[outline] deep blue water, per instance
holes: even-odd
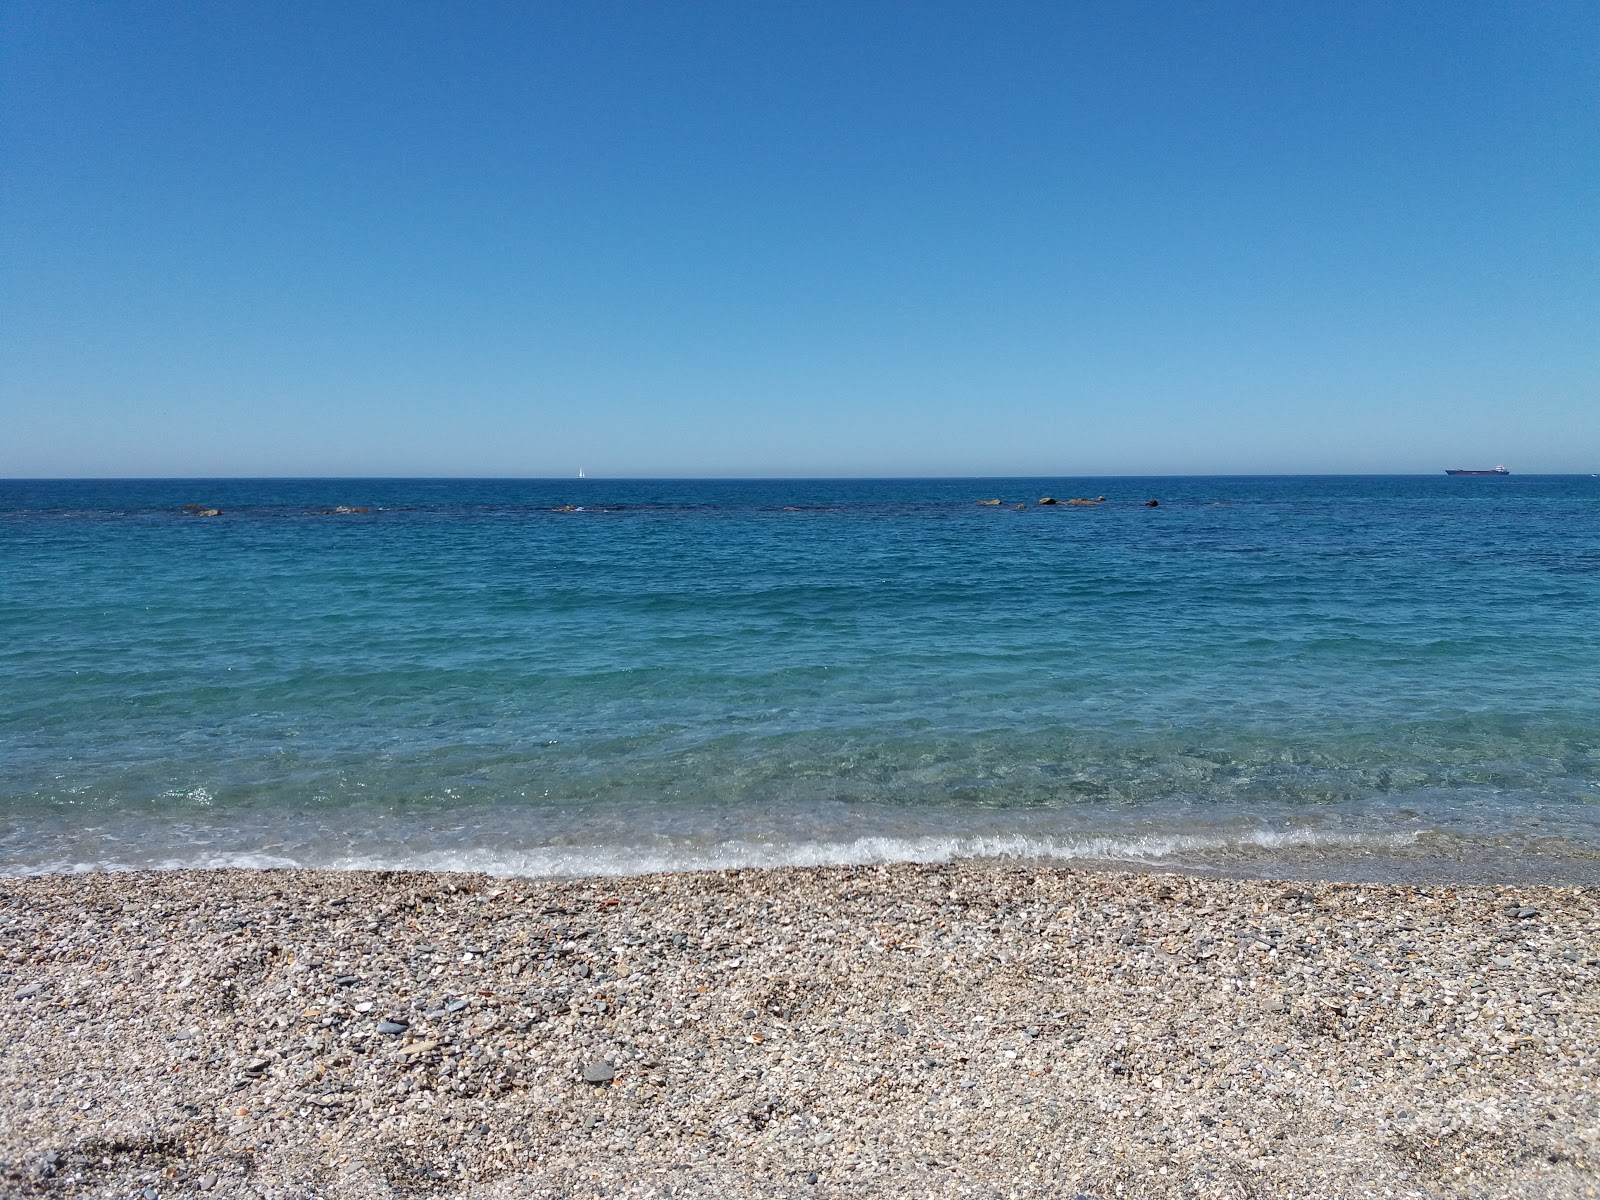
[[[537,873],[994,854],[1373,877],[1600,879],[1600,479],[1585,477],[1425,477],[799,481],[0,481],[0,871],[192,864],[420,865]],[[1036,505],[1045,495],[1108,497],[1098,508]],[[216,518],[184,514],[189,502],[220,508]]]

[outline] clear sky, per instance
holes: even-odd
[[[1023,3],[985,2],[298,3],[7,1],[0,14],[0,475],[593,475],[1063,474],[1433,470],[1504,463],[1517,471],[1600,471],[1600,10],[1592,3]]]

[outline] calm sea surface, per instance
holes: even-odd
[[[1446,478],[1430,477],[812,481],[110,481],[0,482],[0,872],[190,865],[422,866],[539,874],[993,855],[1352,877],[1600,881],[1600,480],[1587,477]],[[1038,507],[1045,495],[1108,497],[1096,508]],[[221,509],[216,518],[184,514],[190,502]]]

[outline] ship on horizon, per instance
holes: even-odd
[[[1511,474],[1506,467],[1498,465],[1491,469],[1446,469],[1446,474],[1453,476],[1505,476]]]

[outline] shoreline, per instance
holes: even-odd
[[[1363,884],[1237,878],[1092,864],[1058,867],[966,859],[948,864],[765,868],[581,879],[501,878],[455,873],[219,870],[0,876],[0,1184],[19,1196],[404,1196],[688,1195],[1483,1196],[1600,1196],[1600,891],[1586,887]]]

